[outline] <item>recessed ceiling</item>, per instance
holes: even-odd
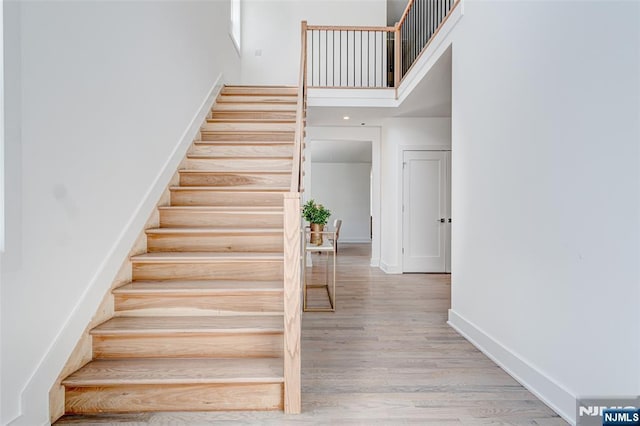
[[[332,140],[312,140],[307,144],[309,145],[308,152],[312,163],[370,163],[372,160],[372,147],[370,141]]]
[[[451,75],[452,69],[451,60],[452,56],[450,47],[442,55],[425,76],[411,92],[400,106],[391,108],[381,107],[325,107],[309,106],[308,111],[308,126],[359,126],[363,125],[372,126],[380,125],[382,120],[389,117],[451,117]],[[350,120],[343,120],[344,116],[349,116]]]

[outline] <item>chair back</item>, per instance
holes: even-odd
[[[342,223],[342,220],[340,219],[336,219],[335,218],[334,223],[335,237],[337,241],[339,237],[340,228]]]

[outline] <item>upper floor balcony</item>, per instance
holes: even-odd
[[[445,40],[462,15],[461,0],[411,0],[399,21],[393,26],[325,26],[311,25],[303,20],[301,29],[302,45],[301,70],[301,82],[305,87],[308,106],[317,107],[341,106],[348,107],[397,107],[424,77],[447,47]]]

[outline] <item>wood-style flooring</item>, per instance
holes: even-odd
[[[386,275],[378,269],[369,267],[370,246],[359,244],[341,244],[338,257],[336,313],[303,313],[302,360],[303,414],[288,416],[280,412],[210,412],[152,413],[99,416],[65,416],[55,424],[197,425],[221,424],[228,425],[321,425],[566,425],[563,420],[447,325],[447,310],[450,306],[450,276],[433,274]],[[326,294],[321,288],[309,292],[310,301],[321,305]]]

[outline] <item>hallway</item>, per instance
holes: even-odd
[[[377,268],[369,267],[369,246],[361,244],[341,244],[338,257],[336,313],[303,313],[302,367],[303,413],[298,416],[286,416],[280,412],[171,413],[141,414],[91,418],[64,418],[58,424],[103,424],[107,423],[148,424],[256,424],[265,425],[300,424],[373,425],[427,424],[436,425],[452,424],[465,425],[505,424],[530,425],[565,425],[563,420],[449,327],[446,323],[450,294],[450,275],[386,275]],[[319,289],[317,294],[313,297],[323,296]]]

